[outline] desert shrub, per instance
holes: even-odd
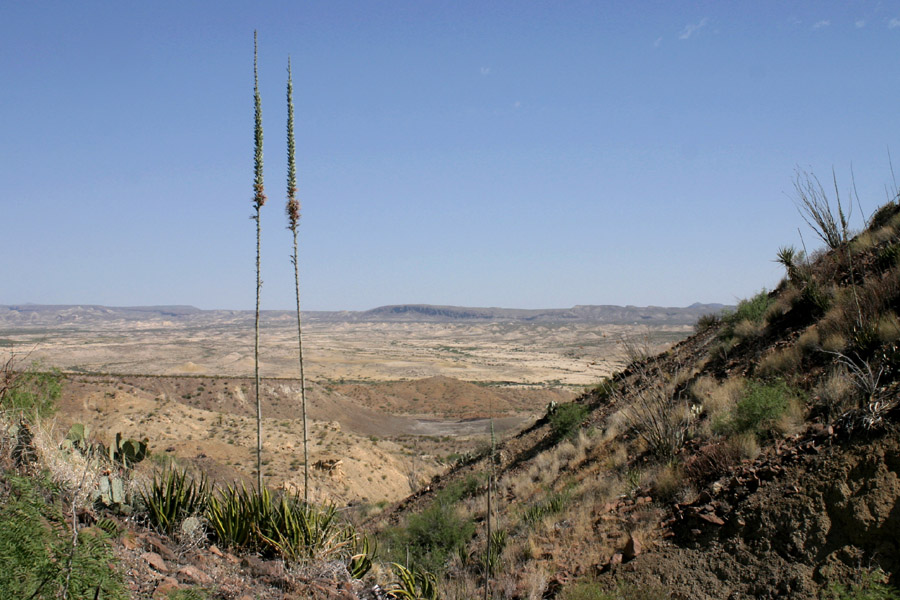
[[[40,478],[28,478],[6,473],[5,477],[9,490],[0,510],[0,586],[0,598],[11,598],[55,599],[63,595],[64,589],[71,598],[124,599],[128,597],[124,588],[122,576],[113,566],[114,557],[106,535],[98,528],[83,529],[77,533],[78,545],[72,543],[73,535],[63,514],[63,510],[55,490]]]
[[[553,411],[548,414],[548,419],[550,424],[552,437],[556,442],[573,436],[586,418],[588,411],[588,407],[576,402],[560,403]]]
[[[880,207],[874,212],[869,221],[869,230],[877,230],[889,224],[894,216],[900,212],[900,205],[893,202],[888,202]]]
[[[695,332],[700,333],[706,331],[716,326],[721,322],[721,316],[717,313],[707,313],[699,317],[695,325]]]
[[[720,338],[731,338],[735,336],[735,329],[738,324],[746,321],[752,324],[763,324],[766,313],[769,308],[774,301],[769,295],[767,291],[764,289],[750,299],[744,299],[739,302],[734,312],[728,313],[722,318],[725,325],[719,335]]]
[[[646,442],[651,453],[658,458],[666,460],[672,457],[682,446],[687,436],[690,424],[694,416],[687,401],[682,400],[680,392],[676,392],[676,384],[680,378],[676,375],[671,375],[658,370],[651,378],[650,373],[644,373],[645,385],[636,387],[628,413],[629,422],[640,438]]]
[[[729,470],[741,460],[738,450],[727,442],[723,441],[713,443],[702,447],[686,461],[682,468],[685,476],[688,480],[701,487],[711,481],[716,479]]]
[[[744,299],[739,302],[735,312],[729,315],[726,320],[730,323],[736,323],[746,320],[757,323],[762,322],[765,314],[767,310],[773,301],[768,292],[764,289],[749,299]]]
[[[408,518],[406,527],[398,528],[388,532],[388,549],[397,561],[404,561],[408,551],[412,566],[433,573],[442,573],[450,557],[455,555],[475,534],[475,526],[473,521],[460,515],[454,503],[436,501],[421,513],[412,515]]]
[[[753,433],[759,438],[767,437],[774,432],[779,421],[788,411],[792,403],[796,401],[796,392],[782,380],[778,380],[771,382],[749,382],[745,395],[737,404],[728,416],[717,424],[717,429],[724,433]]]
[[[56,411],[56,402],[61,394],[62,380],[60,372],[55,369],[48,371],[41,371],[39,363],[35,363],[27,370],[19,372],[14,371],[11,359],[3,366],[2,373],[3,382],[0,386],[0,410],[11,411],[21,414],[25,418],[30,421],[50,416]]]

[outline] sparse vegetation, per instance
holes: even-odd
[[[567,403],[559,404],[549,411],[547,417],[550,424],[552,438],[557,441],[569,438],[575,435],[588,414],[588,408],[584,405],[577,402],[569,402]]]

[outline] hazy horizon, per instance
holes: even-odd
[[[62,303],[73,298],[100,305],[173,304],[250,309],[255,295],[255,228],[252,215],[253,133],[253,31],[258,29],[267,203],[262,209],[262,308],[294,307],[291,239],[284,214],[286,149],[285,66],[292,57],[299,195],[301,292],[304,310],[357,310],[402,303],[535,307],[587,304],[686,306],[699,299],[728,305],[778,283],[784,272],[773,260],[780,245],[817,245],[792,203],[794,168],[814,172],[829,189],[833,168],[844,199],[858,189],[862,214],[854,202],[853,227],[884,202],[892,181],[888,149],[900,136],[900,60],[900,3],[871,0],[799,4],[538,2],[531,0],[363,3],[340,0],[245,5],[196,2],[113,3],[48,1],[0,3],[0,113],[5,117],[0,149],[4,234],[0,239],[0,302]]]

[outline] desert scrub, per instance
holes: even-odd
[[[0,584],[0,598],[15,598],[54,599],[62,596],[65,589],[70,598],[127,599],[122,576],[114,567],[114,557],[105,532],[98,528],[81,529],[77,535],[78,544],[73,544],[73,535],[67,523],[57,489],[50,483],[48,476],[24,477],[8,473],[2,476],[7,490],[0,509]]]
[[[552,439],[556,442],[573,436],[585,419],[588,413],[588,408],[585,406],[576,402],[570,402],[557,405],[554,409],[548,411],[548,420],[550,424]]]
[[[794,409],[798,401],[797,392],[782,379],[771,382],[750,381],[742,398],[727,416],[714,424],[714,430],[720,433],[732,434],[753,433],[760,439],[768,438],[780,429],[782,420]]]
[[[471,518],[462,515],[457,504],[460,499],[473,493],[480,483],[480,478],[473,476],[449,486],[439,493],[432,504],[421,513],[412,515],[408,519],[405,526],[391,529],[385,532],[384,543],[387,555],[396,562],[406,562],[407,551],[411,561],[411,566],[433,573],[442,573],[445,569],[448,560],[469,542],[475,534],[475,524]]]
[[[38,362],[33,363],[29,369],[21,372],[16,372],[11,358],[0,370],[0,406],[0,410],[17,413],[28,420],[33,421],[52,416],[56,410],[56,403],[61,393],[62,385],[60,372],[56,369],[42,371]]]
[[[745,321],[751,324],[762,324],[767,311],[774,301],[769,295],[768,291],[764,289],[750,299],[744,299],[739,302],[734,312],[726,314],[723,319],[725,326],[720,333],[720,338],[730,338],[735,336],[735,330],[737,325]],[[750,325],[744,325],[744,329]]]

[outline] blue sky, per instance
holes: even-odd
[[[782,272],[772,260],[779,245],[800,243],[792,183],[795,168],[811,170],[828,182],[833,167],[846,194],[852,169],[865,213],[883,203],[890,181],[889,148],[900,177],[900,2],[643,2],[513,1],[69,2],[4,0],[0,5],[0,201],[2,208],[0,303],[192,304],[202,308],[252,309],[254,294],[252,51],[254,29],[258,29],[267,202],[262,211],[263,308],[289,308],[294,304],[289,232],[285,220],[285,79],[288,54],[293,62],[301,229],[301,283],[304,309],[364,309],[396,302],[537,308],[588,304],[685,305],[694,302],[730,302],[776,284]],[[815,246],[813,234],[803,229],[807,246]]]

